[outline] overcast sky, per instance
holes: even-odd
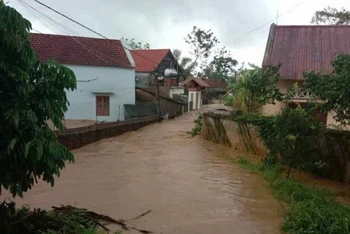
[[[145,42],[149,42],[152,48],[163,48],[180,49],[186,54],[189,49],[183,38],[189,33],[194,25],[203,29],[211,29],[221,42],[221,45],[231,49],[232,57],[241,62],[251,62],[261,66],[262,59],[271,22],[276,22],[277,10],[279,14],[278,24],[289,25],[309,24],[314,12],[328,6],[339,8],[343,7],[350,10],[350,0],[344,0],[214,0],[105,0],[101,1],[91,0],[41,0],[46,4],[59,11],[94,29],[109,38],[121,39],[121,37],[132,38]],[[23,1],[67,27],[71,31],[63,30],[44,21],[37,11],[31,13],[16,0],[9,0],[9,5],[17,9],[23,16],[31,21],[34,29],[42,33],[48,33],[98,37],[98,36],[56,14],[48,9],[41,6],[33,0],[23,0]]]

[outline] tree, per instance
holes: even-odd
[[[341,25],[346,25],[350,24],[350,11],[348,11],[343,8],[339,10],[335,8],[327,7],[320,11],[316,11],[311,21],[311,23],[322,24]]]
[[[203,72],[203,76],[209,79],[225,79],[225,80],[230,82],[234,77],[236,72],[235,67],[238,63],[237,60],[233,59],[228,51],[225,47],[223,47],[215,54],[213,59],[212,60],[204,70]]]
[[[335,119],[343,124],[350,124],[350,59],[350,55],[341,54],[335,58],[335,60],[331,62],[334,72],[328,74],[326,73],[317,73],[313,71],[304,73],[305,80],[304,83],[305,88],[309,89],[314,95],[322,100],[321,108],[324,112],[333,111],[336,113]]]
[[[320,122],[316,121],[313,115],[313,108],[311,107],[305,109],[299,106],[297,108],[293,109],[287,106],[281,113],[275,116],[275,121],[272,132],[269,137],[273,138],[274,142],[271,151],[279,153],[282,163],[288,165],[287,178],[288,178],[292,169],[297,167],[307,169],[311,165],[315,165],[320,160],[319,153],[319,147],[317,143],[322,135],[324,128]]]
[[[181,58],[182,51],[178,49],[174,49],[172,52],[176,60],[179,62]]]
[[[282,94],[276,86],[279,80],[280,76],[278,72],[280,66],[267,66],[262,68],[247,69],[243,70],[238,79],[236,84],[233,84],[233,89],[234,97],[233,95],[232,105],[246,113],[255,112],[262,106],[269,103],[274,104],[275,100],[282,101]]]
[[[189,66],[189,70],[194,70],[198,65],[199,64],[202,68],[206,66],[206,61],[212,53],[212,49],[219,43],[219,41],[214,34],[210,29],[206,31],[201,29],[194,26],[191,32],[185,38],[185,42],[190,45],[190,53],[193,57],[192,61],[191,61]]]
[[[128,48],[131,49],[137,50],[138,49],[150,49],[150,44],[148,43],[136,42],[135,38],[130,39],[122,37],[122,41],[123,39],[126,43]]]
[[[174,49],[176,50],[173,50],[173,54],[175,58],[180,65],[182,69],[183,73],[182,71],[184,77],[188,77],[191,76],[195,67],[193,66],[192,65],[192,59],[188,57],[181,57],[182,51],[178,49]]]
[[[68,104],[65,90],[72,90],[76,88],[76,79],[74,73],[69,69],[54,62],[45,63],[38,60],[29,43],[29,32],[31,25],[29,21],[25,19],[14,9],[5,5],[3,1],[0,1],[0,102],[0,188],[3,187],[11,192],[13,196],[22,196],[24,192],[31,189],[38,177],[54,186],[54,175],[59,176],[61,169],[65,167],[65,162],[74,160],[73,155],[62,145],[58,143],[57,136],[49,127],[46,121],[51,119],[56,128],[63,129],[62,120]]]

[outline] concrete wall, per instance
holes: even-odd
[[[178,94],[179,95],[184,94],[185,90],[184,92],[184,87],[171,87],[170,89],[170,93],[169,95],[172,99],[174,94]]]
[[[273,115],[277,114],[285,108],[285,102],[283,101],[281,102],[277,102],[274,104],[270,104],[264,105],[261,109],[261,113],[264,115]],[[298,82],[293,80],[280,80],[277,86],[280,90],[284,94],[288,92],[293,86],[296,82],[297,82],[299,87],[301,88],[303,87],[303,83],[302,82]],[[340,126],[340,123],[338,122],[334,119],[335,113],[330,111],[327,115],[327,126],[330,128],[341,128],[345,130],[350,130],[350,126]],[[298,99],[299,100],[291,100],[294,102],[299,103],[303,103],[307,102],[307,99],[302,100]]]
[[[60,143],[64,145],[70,150],[75,149],[100,140],[106,138],[113,137],[124,133],[130,131],[134,131],[139,129],[147,125],[157,122],[159,118],[153,117],[147,117],[143,118],[125,121],[114,122],[101,124],[99,125],[83,127],[73,129],[69,129],[64,133],[58,133],[58,139]]]
[[[254,126],[248,125],[243,126],[232,120],[232,112],[228,111],[222,111],[215,110],[211,111],[203,112],[203,124],[201,134],[204,139],[217,143],[231,147],[235,150],[242,153],[247,154],[253,154],[262,158],[267,154],[268,150],[265,146],[262,141],[259,137],[258,129]]]
[[[78,81],[76,90],[67,92],[67,97],[70,103],[68,110],[65,115],[65,119],[82,119],[102,121],[109,121],[124,120],[124,104],[135,104],[135,73],[134,69],[130,69],[111,67],[98,67],[74,65],[65,65],[74,71],[75,74]],[[110,116],[96,116],[96,95],[106,95],[110,96]],[[78,82],[81,81],[87,81],[92,80],[89,82]]]
[[[264,105],[261,109],[261,113],[265,115],[274,115],[278,113],[285,108],[285,104],[282,100],[282,102],[277,102],[274,104],[270,104]],[[287,93],[293,86],[293,84],[297,81],[289,80],[280,80],[277,85],[277,89],[278,87],[282,93]]]

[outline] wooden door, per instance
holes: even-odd
[[[109,116],[110,114],[110,97],[108,96],[96,96],[96,115],[99,116]]]

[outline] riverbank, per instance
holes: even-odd
[[[350,233],[350,221],[349,217],[350,211],[350,206],[342,204],[336,201],[336,196],[332,191],[324,187],[317,187],[308,185],[300,182],[294,178],[288,179],[281,176],[283,169],[277,165],[273,167],[267,167],[260,163],[250,161],[245,158],[240,158],[240,159],[234,161],[236,162],[249,171],[263,176],[268,182],[269,186],[276,198],[280,201],[285,212],[285,218],[282,224],[282,230],[287,233]]]

